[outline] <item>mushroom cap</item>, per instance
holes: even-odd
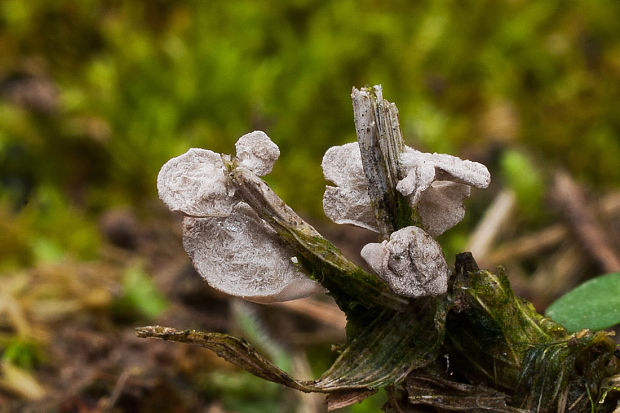
[[[406,146],[405,151],[401,154],[400,161],[405,177],[397,183],[396,189],[409,199],[409,203],[416,209],[421,225],[433,236],[438,236],[461,221],[465,213],[463,202],[470,194],[470,186],[485,188],[490,184],[490,174],[486,167],[479,163],[444,154],[430,154],[421,152]],[[327,186],[323,198],[323,208],[327,217],[337,224],[351,224],[378,232],[376,218],[372,207],[358,142],[329,148],[323,157],[322,166],[325,178],[338,186]]]
[[[332,147],[327,150],[321,164],[325,179],[338,186],[327,186],[323,198],[323,208],[327,217],[337,224],[350,224],[378,232],[376,220],[368,192],[368,186],[363,168],[360,149],[358,143],[354,142]]]
[[[220,154],[205,149],[191,148],[186,153],[171,159],[162,166],[157,179],[157,186],[160,198],[172,211],[180,212],[186,215],[203,217],[208,216],[225,216],[230,214],[233,206],[237,201],[234,196],[235,191],[228,181],[227,173]]]
[[[361,255],[379,277],[386,282],[391,289],[397,294],[408,297],[436,296],[445,293],[447,289],[448,268],[440,246],[430,235],[420,228],[412,226],[401,229],[391,234],[389,241],[368,244],[361,250]]]
[[[471,187],[464,184],[447,181],[434,181],[424,193],[417,205],[417,213],[422,225],[431,236],[435,237],[440,235],[460,222],[465,217],[465,208],[463,204],[464,199],[470,196]]]
[[[480,163],[462,159],[448,154],[424,153],[409,147],[406,147],[400,158],[401,164],[406,173],[406,177],[397,183],[397,190],[406,196],[412,196],[411,201],[412,205],[416,205],[423,193],[436,181],[449,181],[468,185],[482,189],[488,187],[490,180],[490,174],[486,166]]]
[[[244,135],[239,138],[235,145],[237,157],[240,165],[250,170],[259,176],[264,176],[271,172],[275,161],[279,158],[280,152],[278,147],[263,131],[255,131]]]
[[[197,271],[211,286],[226,293],[252,301],[265,303],[290,300],[307,296],[324,290],[319,284],[308,278],[302,268],[294,262],[295,252],[280,240],[275,231],[255,213],[247,203],[239,202],[233,209],[229,216],[200,218],[186,217],[183,222],[184,229],[183,244]]]
[[[345,187],[366,188],[367,183],[363,168],[360,148],[357,142],[336,146],[330,147],[326,152],[323,157],[321,165],[325,179],[340,187]]]
[[[323,208],[326,215],[329,219],[338,224],[350,224],[367,229],[374,232],[378,232],[376,220],[374,212],[370,206],[371,202],[367,192],[361,192],[353,188],[346,188],[326,186],[323,198]]]

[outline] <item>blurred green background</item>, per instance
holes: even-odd
[[[101,222],[112,210],[130,214],[129,227],[178,226],[156,200],[156,174],[164,162],[194,146],[232,154],[237,137],[252,130],[263,129],[279,145],[282,154],[267,182],[295,209],[315,222],[322,222],[321,201],[324,184],[319,160],[328,147],[354,140],[350,88],[382,83],[385,97],[397,104],[406,143],[421,150],[445,152],[484,162],[492,171],[495,189],[472,198],[468,218],[442,239],[450,254],[464,247],[467,236],[499,187],[513,188],[518,197],[520,230],[544,227],[552,218],[544,204],[549,172],[561,166],[594,191],[607,192],[620,183],[620,1],[543,1],[315,1],[27,0],[0,1],[0,283],[10,284],[38,272],[74,274],[76,268],[111,261],[106,246],[114,241]],[[109,276],[116,288],[102,287],[104,299],[85,305],[97,320],[86,324],[105,335],[113,326],[100,327],[103,318],[113,325],[132,308],[140,314],[125,325],[153,319],[168,307],[166,289],[151,282],[152,250],[142,245],[114,263]],[[32,331],[51,325],[30,316],[34,304],[59,294],[46,290],[33,298],[22,289],[4,290],[5,310],[11,298],[22,307],[27,326],[20,329],[5,320],[0,342],[4,358],[36,379],[41,369],[51,369],[49,336]],[[273,411],[268,402],[266,407],[228,406],[239,411]],[[215,387],[235,388],[223,379],[208,381]],[[74,323],[74,315],[55,318],[58,323]],[[146,234],[150,243],[157,245],[163,237]],[[4,398],[29,399],[8,390]],[[105,273],[97,272],[99,285],[105,283]]]

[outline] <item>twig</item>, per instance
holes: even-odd
[[[344,329],[346,326],[346,318],[343,312],[335,305],[325,303],[309,298],[305,298],[292,301],[270,304],[273,306],[278,307],[314,319],[323,324],[338,329]]]
[[[527,258],[531,256],[536,255],[558,244],[569,235],[568,228],[563,224],[555,224],[538,232],[526,235],[503,244],[493,250],[484,257],[478,259],[483,263],[485,267],[491,267],[512,260],[517,260]],[[606,218],[609,218],[620,211],[620,192],[614,192],[603,197],[596,205],[596,211]]]
[[[584,257],[579,252],[578,246],[573,242],[563,247],[540,266],[530,279],[527,285],[527,289],[533,293],[535,292],[537,308],[545,308],[553,300],[563,293],[575,287],[579,282],[583,273],[584,261]]]
[[[487,210],[484,216],[477,226],[468,243],[466,250],[472,252],[472,255],[482,262],[487,254],[493,242],[502,229],[503,226],[510,217],[514,209],[516,198],[514,192],[510,190],[502,190],[496,197],[491,205]]]
[[[566,238],[568,231],[566,227],[560,224],[556,224],[536,233],[524,236],[503,244],[491,252],[482,260],[486,266],[493,266],[511,260],[516,260],[525,258],[539,254],[545,250],[556,245],[562,240]]]
[[[102,412],[107,412],[111,411],[121,395],[126,383],[128,378],[130,377],[132,373],[130,368],[125,368],[127,369],[123,370],[119,377],[109,398],[103,402]]]
[[[412,211],[406,199],[397,192],[396,188],[397,182],[403,178],[400,166],[400,154],[405,150],[400,128],[397,109],[394,104],[383,99],[381,86],[375,86],[371,89],[364,88],[360,90],[353,88],[352,95],[355,125],[365,174],[369,185],[369,194],[377,220],[379,231],[384,238],[388,239],[391,233],[409,224],[412,219]]]
[[[586,251],[597,263],[603,271],[608,272],[620,271],[620,259],[610,246],[603,230],[588,206],[582,190],[567,172],[557,172],[554,178],[553,191],[555,203],[562,212],[570,227]]]

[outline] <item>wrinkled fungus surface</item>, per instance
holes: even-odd
[[[361,255],[379,277],[383,279],[394,292],[400,295],[408,297],[436,296],[445,293],[447,289],[448,268],[440,246],[429,234],[420,228],[414,226],[410,226],[392,233],[389,240],[381,243],[369,243],[361,250]]]
[[[321,291],[321,287],[306,276],[299,266],[294,263],[294,252],[281,241],[273,229],[267,224],[246,204],[242,202],[236,205],[228,217],[195,218],[189,217],[184,218],[184,232],[183,245],[199,274],[213,287],[228,294],[259,302],[284,301],[302,297]]]
[[[278,147],[264,132],[256,131],[243,136],[236,142],[236,158],[202,149],[193,149],[167,162],[158,175],[158,188],[161,199],[173,210],[184,214],[184,246],[198,272],[215,288],[229,294],[260,302],[285,301],[323,291],[322,287],[307,276],[290,246],[284,243],[270,225],[256,214],[237,192],[228,169],[237,167],[259,176],[269,173],[280,154]],[[471,186],[486,188],[491,180],[485,165],[448,155],[422,153],[406,146],[399,160],[403,179],[398,182],[396,188],[413,206],[424,229],[410,226],[392,233],[388,242],[367,244],[360,254],[395,293],[408,297],[435,296],[446,292],[448,270],[441,248],[433,238],[458,223],[464,216],[463,200],[469,196]],[[336,186],[326,186],[323,203],[326,215],[336,223],[347,223],[378,231],[358,142],[329,148],[321,162],[325,178]]]
[[[280,152],[278,147],[263,131],[255,131],[244,135],[237,141],[235,145],[237,157],[240,165],[250,170],[259,176],[264,176],[271,172],[275,161],[279,158]]]
[[[338,186],[326,186],[323,201],[323,208],[327,217],[337,224],[350,224],[365,228],[378,233],[376,220],[368,192],[368,184],[364,173],[359,145],[355,142],[329,148],[322,159],[322,167],[325,179]]]
[[[418,200],[419,193],[424,191],[433,181],[450,181],[465,184],[479,188],[486,188],[490,182],[490,174],[485,165],[479,163],[461,159],[452,155],[435,153],[431,154],[421,152],[407,146],[401,156],[401,164],[407,173],[405,178],[399,182],[397,189],[404,195],[409,195],[413,193],[415,196],[414,202]]]
[[[230,178],[225,163],[232,164],[230,156],[218,154],[208,150],[193,148],[184,154],[170,160],[162,168],[158,176],[158,190],[161,199],[170,209],[184,214],[184,247],[199,274],[213,287],[226,293],[259,302],[269,302],[290,300],[323,291],[321,286],[306,276],[290,248],[280,240],[274,230],[247,204],[241,201]],[[237,164],[257,175],[264,175],[270,172],[279,155],[279,149],[264,132],[256,131],[240,137],[236,144]]]
[[[235,201],[233,187],[229,184],[225,167],[220,154],[204,149],[192,148],[185,153],[168,161],[161,169],[158,175],[157,185],[160,198],[172,211],[179,212],[191,216],[225,216],[230,214]]]
[[[396,189],[409,199],[409,203],[417,210],[422,226],[433,236],[438,236],[461,221],[465,213],[462,201],[470,195],[470,187],[485,188],[490,184],[490,175],[485,165],[444,154],[429,154],[407,147],[401,156],[400,162],[404,178],[398,182]],[[346,223],[377,231],[376,222],[368,194],[368,188],[363,169],[360,151],[358,143],[351,143],[330,148],[325,154],[322,164],[325,178],[338,186],[327,186],[324,196],[323,204],[326,215],[335,222],[341,224]]]
[[[424,153],[406,146],[405,152],[401,154],[401,164],[407,175],[397,185],[397,190],[409,198],[410,204],[416,207],[422,224],[427,231],[433,236],[438,236],[461,221],[466,213],[462,202],[470,195],[470,187],[487,188],[490,182],[490,173],[484,165],[479,163],[461,159],[447,154]]]

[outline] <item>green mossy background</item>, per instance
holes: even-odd
[[[3,0],[0,4],[0,281],[44,266],[100,262],[106,242],[99,220],[108,210],[130,210],[141,224],[170,219],[157,200],[155,180],[162,163],[194,146],[232,154],[237,137],[261,128],[280,146],[282,156],[266,180],[287,203],[314,222],[322,221],[321,201],[324,182],[319,164],[327,147],[355,140],[350,95],[351,86],[382,84],[385,97],[398,105],[405,142],[421,150],[451,153],[488,164],[494,177],[493,189],[473,194],[465,221],[440,239],[449,257],[464,248],[468,235],[497,190],[509,186],[518,194],[520,231],[543,227],[552,219],[544,200],[550,170],[564,168],[593,190],[603,192],[616,188],[620,182],[620,25],[620,3],[613,0],[587,1],[344,1],[295,1],[41,0]],[[121,292],[87,305],[99,314],[114,314],[129,305],[136,317],[153,317],[168,306],[156,286],[148,286],[144,297],[130,285],[148,284],[149,267],[134,278],[122,276],[141,265],[130,259],[117,277]],[[45,361],[46,341],[30,331],[9,329],[0,339],[2,355],[32,370]],[[74,266],[62,269],[71,276]],[[225,379],[211,385],[225,386]]]

